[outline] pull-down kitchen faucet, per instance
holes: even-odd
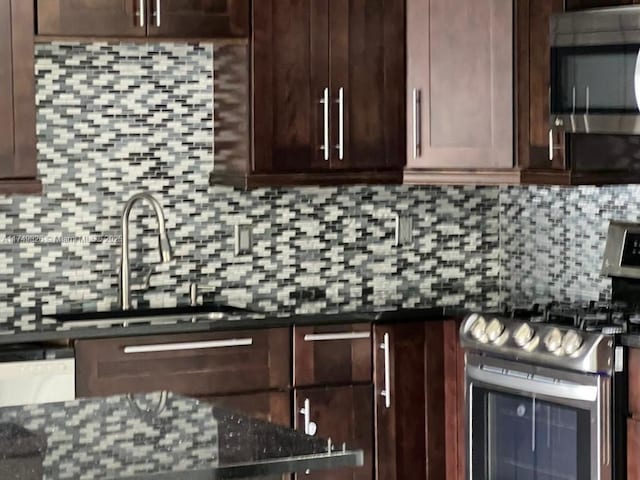
[[[129,257],[129,219],[132,208],[139,200],[146,200],[154,209],[158,224],[160,258],[161,262],[166,263],[170,262],[172,257],[171,251],[171,247],[166,230],[164,214],[161,204],[149,193],[143,192],[135,195],[130,198],[125,206],[122,217],[122,240],[121,259],[119,284],[120,306],[122,310],[129,310],[131,306],[130,274]]]

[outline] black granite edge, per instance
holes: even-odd
[[[349,467],[361,467],[364,463],[364,452],[359,449],[345,452],[318,454],[285,458],[266,461],[259,461],[248,463],[216,467],[211,469],[192,470],[183,472],[169,472],[153,474],[145,474],[130,476],[118,476],[119,480],[212,480],[243,479],[260,477],[275,476],[292,473],[301,473],[307,470],[311,472]]]
[[[132,325],[125,327],[93,327],[60,329],[55,324],[51,330],[26,332],[17,330],[11,333],[0,335],[0,345],[41,342],[64,340],[91,339],[178,333],[198,333],[218,331],[250,330],[297,326],[315,326],[366,323],[392,323],[402,321],[434,321],[452,318],[463,318],[469,311],[459,308],[437,307],[397,308],[380,307],[380,309],[362,312],[295,314],[290,315],[266,314],[264,318],[256,318],[225,320],[213,320],[190,323],[189,322],[160,324]]]

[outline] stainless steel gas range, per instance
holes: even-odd
[[[472,314],[466,319],[462,327],[461,340],[466,350],[467,438],[468,444],[467,478],[471,480],[544,479],[555,480],[613,479],[614,423],[612,404],[615,394],[615,341],[614,336],[600,333],[580,332],[571,327],[529,323],[521,320]]]
[[[603,274],[612,277],[612,297],[605,302],[549,303],[542,307],[536,305],[524,308],[511,307],[499,312],[470,314],[461,325],[461,342],[465,350],[466,409],[467,417],[467,480],[504,480],[527,479],[564,480],[626,480],[626,442],[627,394],[626,353],[620,341],[621,334],[640,331],[640,225],[611,222],[603,263]]]

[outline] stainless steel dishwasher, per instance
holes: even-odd
[[[73,349],[43,344],[28,344],[24,345],[12,345],[0,348],[0,407],[54,402],[71,400],[75,399],[75,362]]]

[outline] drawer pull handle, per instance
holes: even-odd
[[[305,342],[328,341],[348,340],[363,339],[367,339],[371,337],[371,332],[346,332],[344,333],[338,333],[316,334],[307,334],[303,337]]]
[[[384,352],[384,388],[381,392],[380,395],[384,397],[385,401],[385,408],[388,409],[391,407],[391,389],[390,366],[390,343],[389,334],[385,332],[383,342],[380,347]]]
[[[219,340],[196,342],[189,342],[164,344],[142,345],[124,346],[124,354],[152,353],[159,352],[195,350],[204,349],[223,348],[241,346],[249,346],[253,344],[253,338],[240,338],[238,339]]]

